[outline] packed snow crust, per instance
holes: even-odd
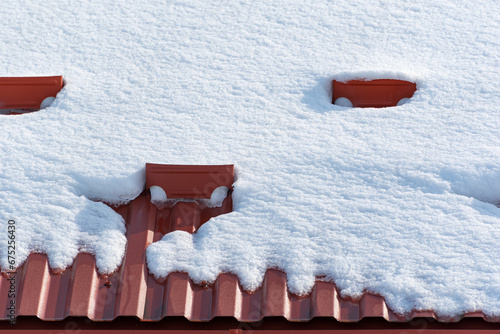
[[[148,268],[156,277],[176,270],[185,271],[196,281],[214,281],[220,272],[236,273],[245,289],[258,289],[267,267],[285,270],[292,293],[307,294],[320,274],[335,282],[344,296],[359,297],[365,290],[383,295],[392,309],[401,313],[416,309],[434,309],[442,316],[480,310],[489,315],[500,315],[500,209],[500,144],[499,118],[500,5],[497,0],[463,1],[273,1],[149,1],[3,0],[0,6],[0,76],[63,75],[67,84],[50,107],[38,112],[14,116],[0,115],[0,225],[0,263],[3,271],[7,268],[7,220],[16,220],[17,265],[21,265],[31,251],[47,253],[52,268],[69,267],[79,250],[95,254],[100,272],[112,272],[120,265],[126,243],[123,218],[98,200],[119,204],[132,200],[144,189],[144,163],[187,164],[236,164],[237,176],[233,194],[234,212],[210,220],[195,234],[174,231],[147,249]],[[378,109],[345,108],[331,104],[330,79],[347,80],[355,78],[395,78],[416,81],[419,89],[408,103],[398,107]]]

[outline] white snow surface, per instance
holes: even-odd
[[[441,315],[455,316],[467,311],[483,310],[488,315],[500,315],[500,209],[493,205],[500,202],[500,119],[498,74],[500,69],[500,3],[495,0],[464,1],[424,0],[257,1],[62,0],[3,0],[0,5],[0,76],[64,75],[66,85],[51,106],[38,112],[14,116],[0,115],[0,244],[2,270],[7,270],[7,221],[16,220],[17,264],[21,264],[31,251],[47,253],[52,268],[69,267],[79,250],[94,253],[100,272],[112,272],[120,265],[126,244],[124,220],[109,207],[96,201],[127,203],[144,189],[144,163],[176,164],[236,164],[237,178],[233,191],[234,212],[211,219],[194,234],[172,232],[146,250],[149,270],[159,278],[173,271],[186,271],[196,281],[214,281],[221,271],[237,274],[246,290],[258,289],[267,267],[286,271],[291,292],[308,294],[319,274],[336,283],[343,296],[359,297],[365,290],[384,296],[390,308],[401,313],[416,309],[433,309]],[[345,108],[331,104],[330,79],[397,78],[414,80],[419,89],[411,100],[402,106],[379,109]]]

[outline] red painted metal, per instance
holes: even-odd
[[[416,84],[408,81],[388,79],[380,79],[371,81],[357,80],[352,80],[347,82],[343,82],[332,80],[332,104],[340,97],[347,98],[352,103],[353,107],[373,107],[378,108],[396,106],[401,99],[406,98],[411,98],[416,90]]]
[[[195,165],[191,166],[177,165],[166,165],[152,164],[146,163],[146,186],[148,189],[152,186],[159,186],[164,190],[168,198],[209,198],[214,190],[219,187],[223,186],[231,188],[234,178],[234,165],[207,166]]]
[[[500,333],[500,330],[476,329],[466,329],[462,330],[450,329],[365,329],[325,330],[280,330],[276,329],[268,330],[244,330],[240,329],[220,330],[161,330],[157,329],[151,330],[134,328],[136,329],[76,329],[72,330],[64,329],[59,330],[49,329],[30,329],[16,330],[15,333],[20,334],[66,334],[74,332],[80,334],[159,334],[157,333],[166,334],[351,334],[355,333],[362,334],[400,334],[404,333],[413,334],[442,334],[447,333],[466,334],[487,333],[491,334]]]
[[[94,321],[110,321],[119,316],[134,316],[145,321],[158,321],[165,317],[181,316],[193,321],[209,321],[216,317],[233,317],[242,322],[252,322],[259,321],[267,317],[283,317],[290,321],[308,321],[315,317],[332,317],[341,322],[357,322],[366,317],[379,317],[391,322],[406,322],[416,317],[433,317],[439,320],[456,321],[461,319],[439,319],[434,313],[417,311],[405,316],[396,315],[387,307],[382,297],[366,294],[358,301],[345,300],[341,298],[334,284],[329,282],[317,282],[309,296],[299,297],[289,293],[286,286],[286,273],[269,269],[264,279],[262,288],[252,293],[248,293],[242,289],[236,276],[229,274],[221,274],[214,284],[206,286],[194,284],[185,273],[173,273],[161,284],[148,274],[144,259],[141,263],[134,263],[137,257],[144,257],[144,252],[128,251],[127,250],[127,258],[123,269],[107,278],[98,276],[95,267],[95,259],[90,254],[79,254],[73,267],[59,275],[50,273],[46,256],[41,254],[32,254],[24,266],[17,271],[18,283],[17,316],[36,316],[44,320],[61,320],[69,316],[85,316]],[[464,317],[480,317],[486,320],[499,320],[486,318],[481,313],[465,314]],[[5,293],[6,279],[2,278],[0,288]],[[109,288],[105,285],[108,280],[113,284]],[[9,320],[7,315],[3,314],[2,320]],[[139,254],[136,258],[132,257],[134,253]]]
[[[52,76],[50,77],[4,77],[0,78],[0,109],[40,109],[40,106],[43,100],[48,97],[56,97],[57,93],[63,88],[63,76]]]
[[[201,208],[195,203],[177,203],[173,208],[158,208],[150,202],[150,194],[144,193],[127,205],[115,209],[126,221],[128,242],[123,262],[118,271],[108,276],[98,275],[95,259],[92,255],[83,253],[78,255],[73,265],[64,272],[55,273],[50,270],[46,255],[40,254],[31,254],[23,265],[10,278],[14,276],[16,316],[21,317],[33,316],[43,320],[63,320],[67,318],[86,317],[97,322],[119,321],[125,317],[133,317],[142,321],[161,323],[163,319],[177,319],[181,317],[193,322],[212,322],[218,319],[234,318],[240,323],[256,323],[277,317],[293,322],[313,323],[315,319],[329,319],[343,323],[357,323],[366,319],[386,319],[388,323],[405,325],[413,319],[423,317],[434,318],[441,321],[456,322],[461,319],[440,319],[432,312],[418,311],[405,315],[397,315],[390,310],[381,296],[366,294],[358,301],[342,299],[334,283],[317,280],[310,295],[300,297],[290,293],[287,288],[286,273],[271,269],[267,271],[261,288],[251,293],[243,290],[236,275],[222,273],[213,284],[195,284],[186,273],[172,273],[163,281],[158,281],[148,272],[145,254],[147,246],[162,238],[164,234],[180,229],[195,233],[197,227],[211,217],[231,211],[231,195],[226,198],[221,208]],[[9,292],[11,285],[6,275],[0,279],[0,319],[9,321]],[[481,313],[471,313],[462,316],[496,322],[500,320],[487,318]],[[286,328],[282,326],[277,328],[260,328],[258,333],[286,333],[275,329]],[[236,330],[242,333],[254,333],[253,326],[243,326]],[[307,333],[324,333],[314,326],[308,329]],[[372,327],[371,331],[357,331],[369,333],[380,333]],[[99,333],[101,328],[94,327],[91,333]],[[210,333],[229,333],[226,329]],[[28,328],[17,333],[29,333]],[[176,329],[168,333],[181,332]],[[128,326],[119,332],[126,332]],[[138,331],[148,329],[142,326]],[[232,179],[224,184],[232,184]],[[410,327],[406,332],[414,332]],[[426,333],[420,328],[418,333]],[[44,333],[40,327],[38,333]],[[234,334],[241,333],[230,330]],[[84,328],[79,331],[86,333]]]
[[[61,320],[69,316],[83,316],[95,321],[110,321],[119,316],[133,316],[145,321],[158,321],[166,317],[182,316],[192,321],[209,321],[217,317],[233,317],[242,322],[256,322],[268,317],[282,316],[290,321],[308,321],[316,317],[331,317],[343,322],[357,322],[366,317],[379,317],[391,322],[405,322],[417,317],[437,317],[434,313],[420,311],[404,316],[394,314],[387,306],[383,297],[367,294],[358,301],[342,299],[334,284],[330,282],[317,281],[310,296],[299,297],[288,292],[285,273],[271,269],[266,272],[262,288],[252,293],[243,290],[236,276],[228,273],[221,274],[213,284],[206,286],[197,285],[184,273],[171,273],[164,282],[159,282],[149,273],[146,265],[145,250],[149,244],[158,240],[170,229],[176,229],[174,224],[165,229],[164,219],[168,214],[156,208],[149,200],[149,195],[141,195],[129,204],[116,209],[126,220],[128,244],[123,264],[118,271],[106,278],[97,273],[94,256],[87,254],[79,254],[72,267],[59,274],[52,273],[48,265],[47,257],[42,254],[31,254],[22,267],[18,269],[15,282],[17,291],[16,316],[35,316],[44,320]],[[3,309],[1,319],[8,320],[7,310],[9,282],[4,276],[0,281],[0,305]],[[498,321],[498,319],[488,319],[481,313],[463,315],[467,317],[479,317],[489,321]],[[442,319],[438,320],[455,321],[460,319]]]

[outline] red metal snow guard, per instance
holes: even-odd
[[[408,81],[388,79],[379,79],[375,80],[353,80],[346,82],[332,80],[332,105],[340,97],[346,98],[352,103],[353,107],[373,107],[378,108],[396,106],[401,99],[406,98],[411,98],[416,90],[416,84]]]
[[[63,76],[51,76],[49,77],[0,77],[0,109],[22,109],[35,110],[40,109],[40,106],[46,97],[56,97],[57,93],[63,88]]]
[[[227,196],[220,208],[199,208],[196,203],[177,203],[174,207],[159,209],[150,202],[150,195],[146,192],[128,204],[114,209],[125,219],[127,229],[126,234],[128,242],[123,262],[118,271],[108,276],[100,276],[97,271],[95,258],[88,254],[79,254],[72,266],[62,273],[55,274],[50,270],[46,255],[32,253],[16,273],[0,278],[0,307],[3,311],[0,317],[5,321],[0,323],[0,332],[15,329],[17,333],[66,333],[72,329],[82,333],[147,333],[151,330],[161,330],[165,333],[187,333],[194,332],[243,334],[257,332],[261,334],[308,333],[326,333],[327,329],[339,329],[338,333],[350,332],[367,333],[397,332],[420,333],[442,333],[446,330],[471,329],[460,333],[476,333],[483,329],[500,329],[499,324],[487,322],[497,319],[486,319],[482,313],[466,314],[461,322],[445,324],[435,321],[436,315],[432,312],[417,311],[403,317],[395,314],[388,308],[382,297],[368,294],[355,301],[341,298],[335,284],[318,280],[309,296],[300,297],[292,294],[287,290],[286,273],[271,269],[267,271],[261,288],[252,293],[244,291],[235,275],[223,272],[212,285],[193,283],[186,273],[172,273],[162,282],[157,281],[147,270],[145,251],[148,245],[159,240],[170,231],[181,229],[193,232],[210,217],[230,212],[232,208],[231,195]],[[10,300],[9,293],[15,291],[15,313],[18,318],[15,326],[8,325]],[[181,166],[164,166],[171,178],[175,170],[182,171]],[[176,178],[189,178],[190,173],[179,173]],[[193,169],[210,174],[209,167]],[[204,189],[206,184],[197,184],[196,189]],[[13,287],[7,279],[15,276]],[[456,322],[459,318],[437,320]],[[217,165],[215,175],[222,171]],[[193,170],[191,166],[186,166],[186,170]],[[213,182],[204,177],[205,182]],[[225,180],[223,184],[233,184]]]
[[[208,166],[202,165],[168,165],[154,164],[146,163],[146,188],[153,186],[159,186],[164,190],[168,198],[209,198],[214,190],[219,187],[223,186],[231,188],[234,181],[234,165],[212,165]]]

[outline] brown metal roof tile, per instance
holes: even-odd
[[[223,186],[231,188],[234,181],[234,165],[212,165],[208,166],[202,165],[192,165],[188,166],[182,165],[170,165],[154,164],[146,163],[146,187],[157,186],[161,187],[165,192],[168,198],[210,198],[213,191],[217,188]]]
[[[183,317],[194,322],[210,320],[219,317],[232,317],[242,322],[256,322],[268,317],[283,317],[290,321],[308,321],[316,317],[330,317],[342,322],[357,322],[366,317],[383,318],[391,322],[406,322],[415,317],[436,317],[433,312],[417,311],[407,316],[398,316],[389,309],[382,297],[366,294],[358,301],[342,299],[334,283],[318,280],[308,296],[297,296],[288,292],[286,274],[270,268],[266,273],[261,288],[251,293],[243,290],[236,275],[226,273],[221,274],[213,284],[201,286],[193,283],[186,273],[172,273],[162,282],[158,281],[148,272],[145,254],[147,246],[172,230],[190,225],[172,225],[172,221],[185,220],[185,210],[199,210],[206,216],[200,223],[207,221],[207,217],[230,212],[232,207],[231,196],[227,197],[221,208],[201,209],[191,204],[179,203],[184,209],[168,208],[157,209],[151,202],[148,194],[143,194],[127,205],[115,209],[126,221],[128,242],[123,262],[118,271],[108,276],[98,275],[94,256],[82,253],[78,255],[73,265],[62,273],[56,274],[50,270],[46,255],[32,253],[16,273],[2,276],[0,280],[0,306],[3,310],[0,317],[9,320],[8,295],[10,284],[8,279],[15,275],[16,293],[16,316],[35,316],[44,320],[61,320],[67,317],[86,317],[95,321],[110,321],[120,316],[131,316],[146,321],[159,321],[166,317]],[[485,318],[483,314],[475,312],[465,316]],[[452,322],[459,319],[444,319]],[[493,322],[499,319],[486,319]],[[194,231],[199,226],[192,226]]]

